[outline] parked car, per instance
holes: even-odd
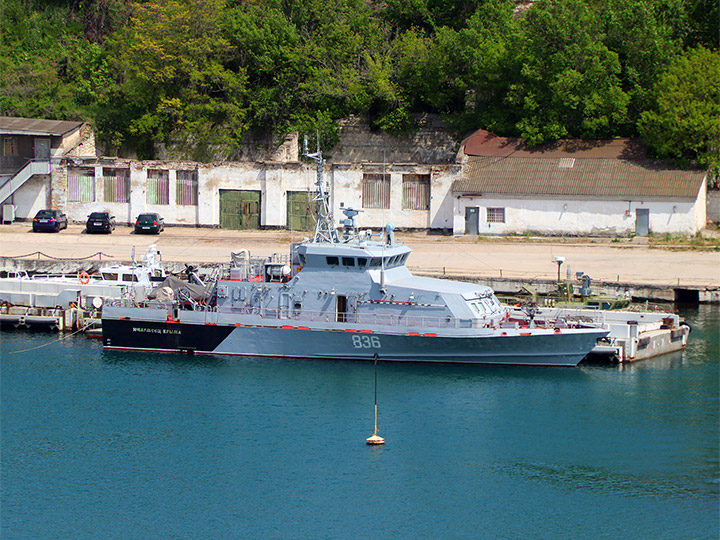
[[[115,229],[115,217],[111,216],[109,212],[92,212],[88,217],[86,224],[86,229],[87,233],[103,232],[110,233]]]
[[[33,232],[44,231],[52,231],[57,232],[62,229],[66,229],[68,225],[67,217],[66,214],[58,210],[46,209],[38,211],[33,220],[32,228]]]
[[[164,230],[164,219],[157,213],[145,213],[138,216],[135,223],[135,233],[151,233],[158,234]]]

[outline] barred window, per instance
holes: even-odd
[[[91,202],[95,201],[95,173],[94,169],[76,169],[68,168],[68,200],[71,202]]]
[[[492,208],[488,207],[487,210],[487,223],[505,223],[505,208]]]
[[[130,178],[128,169],[108,168],[103,168],[104,198],[104,202],[110,202],[127,203],[130,199]]]
[[[430,207],[430,174],[403,174],[403,209],[428,210]]]
[[[364,174],[362,182],[362,204],[363,208],[390,208],[390,174]]]
[[[163,205],[169,205],[169,172],[166,170],[147,170],[147,185],[146,200],[148,204]]]
[[[176,202],[177,205],[198,205],[198,180],[197,171],[177,171]]]

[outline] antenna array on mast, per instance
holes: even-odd
[[[316,163],[317,171],[317,178],[316,183],[317,189],[313,200],[316,204],[317,213],[315,234],[313,240],[316,243],[320,242],[339,243],[337,231],[334,224],[334,220],[330,211],[329,202],[329,195],[326,191],[324,183],[323,172],[324,161],[319,146],[319,135],[316,153],[308,153],[307,140],[305,135],[303,145],[303,156],[312,160]]]

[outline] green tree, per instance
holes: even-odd
[[[682,52],[682,41],[678,38],[676,29],[669,23],[667,14],[660,2],[649,2],[645,0],[595,0],[595,4],[605,36],[604,43],[611,51],[617,53],[621,66],[620,78],[623,90],[628,94],[630,101],[628,108],[628,123],[619,130],[616,134],[635,135],[635,125],[641,112],[649,107],[651,100],[652,87],[654,83],[670,62]]]
[[[458,30],[464,27],[468,18],[487,0],[373,0],[373,4],[377,7],[382,16],[398,33],[412,29],[420,30],[427,35],[442,27],[446,27]]]
[[[188,153],[197,159],[206,160],[218,153],[229,154],[237,145],[247,127],[245,122],[246,108],[244,101],[246,93],[245,72],[241,69],[233,71],[227,67],[232,51],[221,32],[225,9],[224,0],[194,0],[188,1],[168,0],[162,4],[150,1],[136,4],[129,24],[109,39],[120,84],[117,94],[106,96],[107,108],[99,113],[102,126],[117,125],[116,136],[132,135],[142,157],[150,157],[154,143],[165,143],[182,154]],[[123,120],[118,127],[117,117]]]
[[[18,1],[6,0],[1,4],[0,13],[0,115],[66,119],[85,119],[86,111],[73,100],[73,86],[79,81],[75,58],[86,46],[81,36],[82,25],[71,16],[67,7],[60,5],[39,5]]]
[[[517,65],[521,66],[518,82],[512,84],[507,97],[508,104],[517,108],[520,117],[516,124],[519,134],[532,145],[567,137],[601,138],[613,136],[627,120],[628,95],[622,90],[619,77],[620,65],[617,54],[609,50],[602,42],[603,36],[597,15],[582,0],[540,0],[521,22],[521,30],[518,35],[519,41],[513,48],[517,53]]]
[[[433,83],[427,92],[429,101],[435,105],[438,111],[443,112],[451,123],[461,131],[466,131],[480,127],[503,133],[511,132],[517,119],[504,103],[510,84],[517,79],[518,68],[515,57],[511,54],[513,45],[517,42],[518,23],[514,16],[515,3],[510,0],[488,0],[479,6],[475,13],[467,21],[466,27],[456,31],[449,28],[441,28],[437,32],[431,52],[432,58],[427,79]]]
[[[655,107],[642,113],[638,128],[644,140],[662,157],[691,160],[707,167],[716,177],[720,170],[720,79],[720,53],[701,47],[692,49],[672,63],[654,87]]]
[[[688,42],[691,47],[701,45],[707,48],[716,50],[720,49],[720,3],[716,0],[686,0],[689,23]]]
[[[326,145],[337,139],[337,120],[360,109],[364,112],[372,99],[366,74],[370,71],[366,55],[372,55],[385,35],[379,24],[371,18],[368,8],[358,0],[342,0],[332,4],[321,0],[258,0],[254,2],[237,2],[229,12],[226,24],[229,42],[234,50],[237,65],[247,73],[249,87],[253,89],[248,96],[248,119],[254,129],[280,134],[294,130],[303,132],[319,130]]]

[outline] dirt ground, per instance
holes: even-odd
[[[569,264],[572,278],[580,270],[598,281],[618,281],[631,284],[720,287],[720,252],[714,250],[660,249],[647,245],[642,239],[615,241],[596,239],[567,242],[560,239],[502,240],[477,241],[475,237],[455,237],[414,233],[399,233],[396,237],[414,250],[408,261],[409,268],[414,271],[523,279],[557,279],[558,268],[553,258],[561,256],[566,258],[560,272],[564,279]],[[111,235],[87,235],[83,225],[73,225],[58,233],[32,233],[30,223],[0,224],[0,257],[7,257],[39,257],[83,258],[102,253],[104,260],[129,261],[133,245],[138,258],[150,244],[156,244],[164,261],[202,263],[230,261],[230,252],[248,248],[254,257],[288,252],[290,242],[303,240],[309,233],[283,231],[235,231],[206,228],[169,227],[159,235],[136,235],[130,227],[119,225]]]

